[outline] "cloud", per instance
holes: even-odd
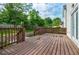
[[[43,17],[52,17],[50,18],[58,17],[62,18],[62,13],[63,15],[62,11],[63,13],[63,4],[59,3],[33,3],[33,8],[34,8],[39,11],[40,15]]]

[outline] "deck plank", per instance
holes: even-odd
[[[70,39],[70,42],[73,46],[76,51],[77,51],[77,52],[79,56],[79,50],[75,44],[73,44],[73,43]]]
[[[46,44],[44,48],[43,46],[43,50],[42,48],[38,53],[38,55],[42,55],[40,54],[46,55],[46,53],[49,48],[51,43],[52,43],[52,39],[50,38],[47,39],[49,40],[47,46]]]
[[[68,52],[67,44],[65,40],[65,39],[62,38],[61,43],[62,41],[61,45],[62,43],[61,47],[62,45],[61,50],[61,54],[69,55],[69,50]],[[62,50],[63,50],[63,51],[62,52]]]
[[[35,47],[35,45],[29,44],[28,43],[27,48],[24,49],[18,53],[17,52],[17,56],[18,54],[22,54],[22,55],[29,51],[30,50],[34,47]],[[33,42],[35,43],[39,41],[37,41]],[[39,43],[40,43],[41,42],[39,42]],[[29,47],[29,45],[30,45],[30,46]]]
[[[25,54],[32,54],[36,52],[37,52],[37,50],[41,48],[44,44],[42,42],[41,40],[41,42],[37,47],[33,48]]]
[[[38,48],[38,46],[33,46],[31,48],[28,48],[28,51],[25,51],[24,54],[27,54],[27,55],[34,51],[36,48]],[[37,41],[38,42],[38,44],[41,44],[42,41],[39,42],[39,41]],[[40,46],[40,45],[39,46]]]
[[[52,55],[55,55],[57,52],[58,43],[58,39],[56,39],[56,44],[55,42],[54,48],[52,52]]]
[[[50,39],[52,39],[50,43],[49,44],[49,45],[45,50],[43,53],[43,55],[47,55],[47,52],[48,54],[50,47],[51,49],[51,44],[52,46],[54,42],[52,41],[56,41],[52,38]],[[49,54],[50,54],[50,53],[49,52]]]
[[[65,53],[64,47],[65,49],[64,42],[64,41],[61,37],[60,44],[61,55],[64,55]]]
[[[54,40],[53,43],[50,48],[47,54],[47,55],[51,55],[54,48],[55,42],[56,44],[56,39],[52,39]]]
[[[39,53],[40,56],[41,52],[43,52],[45,48],[49,45],[49,41],[45,39],[49,39],[46,37],[42,39],[44,39],[45,40],[41,43],[43,44],[37,49],[36,50],[34,54],[35,55]],[[45,43],[44,44],[44,42],[45,42]],[[48,44],[47,45],[47,43],[48,43]],[[32,52],[32,54],[33,54],[33,53]]]
[[[27,40],[18,44],[13,45],[8,47],[6,47],[2,50],[0,50],[0,52],[3,52],[1,53],[0,54],[3,55],[79,55],[79,49],[66,35],[60,34],[47,34],[49,33],[45,34],[38,36],[40,35],[31,37],[29,39],[25,39]]]
[[[69,55],[73,55],[74,54],[69,44],[68,39],[65,38],[65,42],[66,42],[69,53]]]
[[[60,42],[61,38],[59,36],[58,40],[58,44],[57,53],[55,54],[60,55],[61,53],[60,47],[61,49]]]
[[[74,47],[68,39],[68,41],[70,46],[72,50],[75,55],[78,55],[78,53],[76,49]]]

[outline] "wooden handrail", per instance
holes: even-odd
[[[4,26],[0,27],[0,47],[1,49],[6,46],[11,44],[16,43],[23,42],[25,39],[25,31],[23,27],[17,27],[19,26],[16,27],[12,26],[14,27],[10,26],[12,27],[8,26],[10,27],[4,27],[6,26],[2,27]]]
[[[49,28],[39,27],[41,28],[36,28],[34,31],[34,35],[42,34],[46,33],[50,33],[59,34],[66,34],[66,28]]]

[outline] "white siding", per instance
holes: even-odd
[[[73,4],[67,4],[67,34],[71,39],[71,5]]]
[[[64,12],[64,26],[66,29],[67,25],[67,13],[66,9],[62,12]]]
[[[65,13],[67,13],[67,15],[66,14],[64,14],[65,17],[64,17],[65,18],[64,21],[68,22],[64,24],[67,25],[66,29],[67,28],[67,34],[70,39],[73,40],[73,42],[79,47],[79,34],[78,34],[78,39],[77,39],[77,33],[79,33],[79,26],[76,26],[76,14],[78,12],[78,25],[79,25],[79,4],[74,4],[74,6],[72,7],[72,3],[71,4],[66,4],[66,9],[68,10]],[[71,16],[75,18],[72,20]],[[77,27],[78,27],[78,32],[77,31],[76,29],[77,29]],[[73,21],[74,23],[72,23]],[[73,32],[75,32],[73,33]],[[73,34],[75,34],[73,35]],[[78,8],[78,9],[77,8]],[[73,15],[73,16],[72,15]],[[73,26],[74,26],[74,27]]]
[[[79,32],[79,3],[78,5],[78,34]],[[78,36],[78,42],[79,40],[79,34]]]

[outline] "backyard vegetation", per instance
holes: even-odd
[[[10,3],[6,4],[2,4],[4,5],[4,8],[0,10],[0,24],[10,24],[19,25],[23,25],[27,30],[25,31],[29,32],[38,27],[48,27],[46,28],[51,27],[57,26],[58,27],[59,27],[61,23],[61,19],[59,18],[58,17],[53,19],[49,17],[43,18],[39,15],[39,11],[36,10],[32,8],[33,4],[29,3],[30,4],[25,3],[27,4],[17,3],[19,4],[15,3]]]
[[[52,7],[49,8],[51,9],[48,9],[46,8],[50,6],[46,6],[44,9],[48,10],[51,12],[46,12],[47,14],[43,13],[45,12],[45,10],[41,13],[45,14],[44,16],[40,15],[41,12],[34,8],[33,9],[33,4],[31,3],[4,3],[6,4],[2,4],[3,8],[1,6],[0,9],[0,54],[3,55],[79,55],[79,50],[77,46],[71,41],[73,40],[70,40],[66,34],[67,34],[67,30],[66,28],[62,28],[63,21],[62,23],[61,18],[63,17],[59,17],[61,16],[53,18],[55,17],[53,16],[58,16],[58,15],[60,13],[59,12],[55,11],[58,8],[58,10],[59,11],[60,7],[59,9],[58,6]],[[50,10],[52,10],[51,8],[55,8],[56,7],[56,9],[54,10],[53,10],[53,14]],[[58,14],[53,15],[54,12],[58,13]],[[51,17],[46,17],[46,16],[50,16]]]

